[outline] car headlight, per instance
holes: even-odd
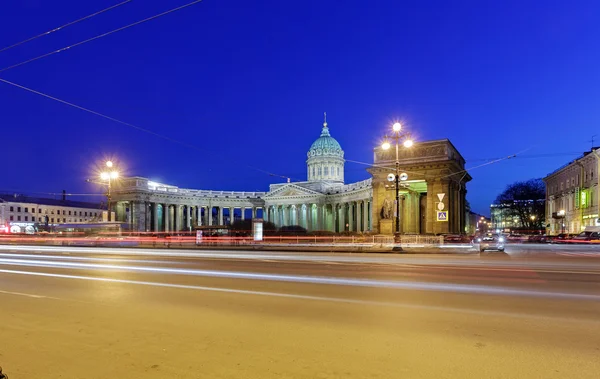
[[[478,237],[477,242],[481,242],[481,238],[479,238]]]
[[[505,238],[501,237],[497,240],[500,242],[504,242],[504,239]]]

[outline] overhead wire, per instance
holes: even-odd
[[[109,120],[132,128],[149,134],[154,136],[198,151],[205,152],[205,150],[197,146],[153,131],[125,121],[112,117],[100,112],[82,106],[56,97],[45,93],[2,78],[0,78],[0,82],[11,85],[34,94],[50,99],[69,106]],[[288,178],[288,176],[279,175],[274,173],[251,166],[246,165],[246,167],[265,173],[271,176],[286,178]],[[292,179],[297,179],[293,177],[289,177]]]
[[[70,45],[30,59],[21,62],[2,69],[0,69],[0,73],[38,60],[64,51],[107,36],[132,27],[163,16],[188,7],[198,3],[203,0],[195,0],[183,5],[155,15],[149,17],[135,22],[127,25],[98,35],[78,42]]]
[[[118,119],[90,109],[61,99],[33,89],[7,80],[0,77],[0,82],[8,84],[27,91],[47,98],[89,113],[90,113],[109,120],[150,134],[155,136],[181,145],[187,147],[202,151],[199,147],[183,142],[153,131]]]
[[[24,44],[32,41],[41,37],[49,35],[60,30],[78,23],[85,20],[101,14],[131,2],[133,0],[125,0],[120,3],[110,6],[101,10],[85,16],[76,20],[70,22],[37,35],[26,39],[9,46],[0,49],[0,53]]]

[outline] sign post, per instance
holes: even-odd
[[[197,230],[196,233],[196,244],[199,245],[202,243],[203,231],[201,230]]]
[[[255,218],[252,219],[252,224],[253,240],[256,241],[263,241],[263,219]]]
[[[448,211],[437,211],[437,221],[442,222],[447,222],[448,220]]]

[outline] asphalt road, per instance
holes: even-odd
[[[552,256],[508,248],[508,254],[470,255],[398,255],[204,251],[0,246],[0,364],[11,379],[32,378],[371,378],[596,378],[600,377],[600,256],[592,250],[557,250]]]

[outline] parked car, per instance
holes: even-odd
[[[528,239],[528,237],[520,234],[513,234],[511,233],[505,238],[507,242],[512,243],[522,243],[527,241]]]
[[[600,240],[600,227],[587,227],[586,230],[581,233],[573,238],[574,241],[587,242]]]
[[[529,237],[527,241],[529,243],[546,243],[550,242],[550,237],[544,234],[537,234],[539,235],[535,235],[529,236]]]
[[[444,235],[444,242],[447,243],[461,243],[470,242],[469,238],[467,236],[456,234],[446,234],[448,235]]]
[[[503,252],[505,248],[505,237],[501,235],[491,233],[487,233],[476,237],[473,242],[473,246],[481,252],[483,252],[486,250],[495,250]]]
[[[550,241],[553,243],[561,244],[562,243],[566,243],[571,240],[578,235],[574,234],[561,233],[551,238],[553,239]]]

